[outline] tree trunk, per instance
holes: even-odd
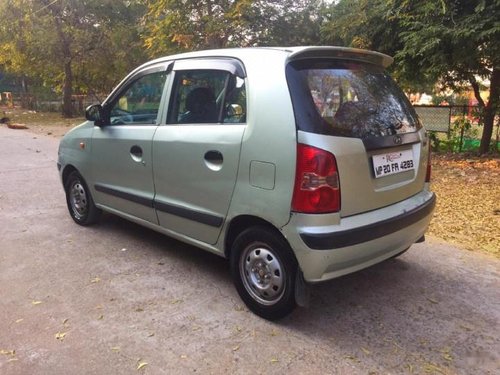
[[[64,67],[64,71],[63,94],[63,100],[62,113],[63,117],[70,118],[73,116],[72,97],[72,85],[73,79],[72,75],[71,60],[65,62]]]
[[[71,63],[72,63],[71,36],[64,32],[61,19],[62,9],[57,10],[52,10],[54,17],[54,22],[57,34],[58,34],[64,65],[63,92],[63,98],[62,113],[63,117],[69,118],[73,117],[73,111],[71,99],[72,95],[72,89],[73,79]],[[52,2],[46,6],[50,6],[56,2]]]
[[[490,83],[490,96],[488,102],[483,109],[483,118],[484,122],[483,133],[481,140],[479,151],[480,154],[484,154],[488,152],[493,132],[495,116],[497,114],[499,101],[500,91],[500,70],[496,67],[494,67],[493,72],[491,76]]]

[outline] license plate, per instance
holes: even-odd
[[[381,177],[399,173],[415,169],[415,164],[412,149],[384,154],[376,155],[372,155],[374,173],[376,178],[380,178]]]

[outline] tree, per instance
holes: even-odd
[[[175,52],[213,48],[273,45],[315,44],[319,41],[319,10],[323,1],[317,0],[309,1],[305,0],[295,1],[290,0],[270,1],[238,0],[158,0],[149,2],[147,14],[144,18],[144,38],[146,46],[152,56]]]
[[[129,1],[67,0],[7,0],[0,5],[0,13],[7,22],[3,22],[0,27],[0,64],[7,71],[39,78],[62,93],[63,99],[62,113],[66,117],[70,117],[74,114],[71,99],[77,78],[81,89],[91,83],[93,77],[104,77],[99,71],[110,73],[110,68],[123,61],[108,57],[110,52],[117,52],[117,47],[122,43],[113,37],[118,29],[129,36],[128,42],[133,40],[133,34],[124,25],[132,19],[131,4],[138,3]],[[131,51],[130,46],[123,45],[123,51]],[[136,40],[140,41],[137,34]]]
[[[420,1],[402,0],[342,0],[332,4],[327,13],[327,20],[322,28],[323,41],[333,41],[341,44],[373,49],[395,56],[394,73],[400,83],[407,86],[425,86],[439,82],[445,88],[451,88],[457,91],[467,87],[472,88],[481,110],[481,116],[484,126],[479,153],[484,153],[488,151],[494,124],[495,116],[498,112],[500,83],[500,23],[500,0],[473,0],[469,1],[447,0],[424,0]],[[478,78],[490,81],[489,99],[487,102],[480,96]]]
[[[499,106],[500,80],[500,0],[494,0],[456,1],[458,0],[423,1],[393,0],[395,15],[404,31],[400,32],[403,47],[396,55],[399,64],[408,66],[407,73],[415,79],[418,72],[423,71],[439,80],[444,86],[457,90],[468,84],[472,88],[481,110],[481,116],[484,126],[479,152],[486,153],[489,149],[495,119]],[[478,78],[490,81],[489,98],[487,102],[480,95]]]

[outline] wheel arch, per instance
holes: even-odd
[[[286,238],[283,235],[281,231],[270,222],[256,216],[250,215],[241,215],[236,217],[231,220],[227,229],[225,238],[224,247],[224,253],[225,257],[229,259],[231,255],[231,249],[234,242],[238,235],[246,229],[255,226],[259,226],[266,227],[271,229],[281,236],[284,240],[288,242]]]
[[[67,179],[71,173],[77,171],[75,172],[79,173],[78,169],[72,165],[70,164],[68,164],[68,165],[64,167],[62,174],[62,180],[63,186],[65,186],[67,181]]]

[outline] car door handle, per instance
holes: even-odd
[[[144,163],[142,160],[143,152],[142,148],[136,145],[133,145],[130,150],[130,154],[133,160],[137,162],[142,162],[144,165]]]
[[[223,156],[221,152],[215,150],[211,150],[207,152],[206,152],[204,156],[205,163],[209,169],[216,171],[220,170],[222,168],[223,160]]]
[[[223,160],[223,156],[221,152],[212,150],[207,152],[206,152],[204,157],[206,158],[204,159],[210,162],[217,162],[221,163]]]

